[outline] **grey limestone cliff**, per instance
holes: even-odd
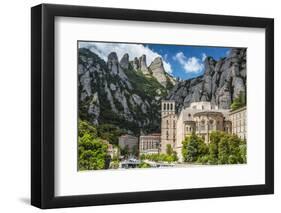
[[[228,56],[217,61],[211,57],[207,57],[204,62],[205,70],[204,75],[188,80],[178,82],[170,92],[166,99],[171,100],[175,100],[177,105],[179,109],[183,106],[188,105],[193,102],[204,101],[209,101],[223,109],[229,109],[232,102],[237,97],[242,93],[246,94],[246,87],[247,83],[246,78],[246,48],[233,48],[230,52]]]

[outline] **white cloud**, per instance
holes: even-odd
[[[79,47],[81,48],[85,47],[90,49],[93,52],[97,54],[103,59],[106,61],[107,59],[108,54],[112,52],[116,52],[119,60],[120,60],[125,53],[129,53],[129,60],[133,60],[136,57],[140,58],[139,57],[145,53],[146,57],[147,65],[149,66],[153,60],[157,57],[161,57],[163,60],[163,64],[165,71],[171,74],[172,72],[171,64],[158,53],[153,51],[146,46],[145,46],[141,44],[133,44],[117,43],[113,43],[91,42],[79,42]]]
[[[203,58],[206,57],[206,54],[202,54],[202,59],[196,58],[198,57],[193,57],[187,58],[184,54],[183,52],[179,52],[172,58],[177,61],[181,64],[183,68],[186,72],[187,73],[198,73],[202,71],[204,69]]]
[[[206,53],[202,53],[202,60],[201,58],[202,62],[204,62],[207,57]]]
[[[164,60],[167,61],[168,59],[168,54],[165,54],[164,56]]]
[[[196,73],[200,72],[204,69],[204,65],[203,65],[202,61],[199,61],[201,60],[195,57],[190,57],[192,58],[188,58],[187,62],[184,66],[185,70],[188,72],[192,72]]]
[[[229,56],[231,51],[232,50],[227,50],[226,52],[226,56]]]
[[[177,61],[182,65],[184,65],[186,61],[186,58],[184,54],[182,53],[184,52],[179,52],[172,58]]]

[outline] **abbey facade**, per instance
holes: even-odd
[[[169,143],[176,152],[180,160],[182,159],[181,149],[182,151],[182,141],[186,138],[184,137],[191,135],[194,131],[197,135],[201,136],[205,143],[210,143],[210,133],[213,131],[224,131],[231,134],[237,134],[241,139],[246,139],[246,107],[236,111],[232,111],[228,109],[219,109],[218,106],[214,105],[209,102],[196,102],[192,103],[188,106],[184,107],[179,111],[176,110],[176,105],[175,101],[170,100],[166,100],[161,102],[161,136],[160,153],[166,153],[166,148]],[[233,126],[234,119],[236,119],[234,125]],[[240,122],[236,121],[239,117],[239,121]]]

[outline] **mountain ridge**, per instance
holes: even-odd
[[[146,64],[146,59],[144,55],[133,61],[129,61],[129,55],[125,53],[119,62],[116,52],[111,52],[106,62],[96,54],[85,48],[79,48],[79,55],[78,74],[79,82],[79,117],[86,120],[96,125],[98,124],[113,123],[120,126],[127,131],[137,134],[141,132],[150,132],[159,131],[160,115],[159,111],[161,99],[168,94],[168,87],[171,82],[163,84],[163,77],[160,83],[156,76],[153,76],[153,71]],[[157,68],[157,72],[165,72],[162,62]],[[138,66],[133,66],[136,61]],[[170,80],[167,77],[167,82]],[[162,77],[167,75],[163,74]],[[139,60],[142,60],[141,64]]]
[[[230,109],[232,102],[236,98],[242,93],[247,94],[246,67],[246,48],[233,48],[227,57],[216,60],[211,57],[207,57],[204,62],[205,70],[204,74],[200,76],[190,79],[178,82],[166,97],[165,100],[175,100],[178,109],[180,109],[184,106],[188,106],[191,102],[209,101],[213,104],[217,105],[220,109]]]
[[[158,132],[160,131],[160,109],[161,100],[175,100],[178,112],[183,107],[188,105],[193,102],[204,101],[209,101],[223,109],[229,109],[233,100],[242,93],[246,93],[246,49],[242,48],[233,48],[227,57],[215,60],[211,57],[207,57],[204,62],[205,71],[203,75],[187,80],[177,81],[165,71],[162,59],[157,56],[148,66],[146,62],[146,56],[142,55],[131,60],[129,54],[124,54],[119,61],[116,52],[110,52],[106,61],[102,59],[96,54],[85,48],[79,48],[78,60],[79,119],[86,120],[95,125],[106,124],[110,123],[119,127],[129,133],[136,134]]]

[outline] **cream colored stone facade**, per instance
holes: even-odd
[[[219,109],[218,106],[214,105],[209,102],[197,102],[191,103],[189,107],[185,107],[178,112],[176,112],[175,106],[175,101],[162,101],[161,106],[161,153],[165,153],[166,151],[167,144],[170,144],[177,153],[180,160],[181,160],[181,156],[182,142],[186,136],[191,135],[194,131],[197,135],[201,136],[205,143],[210,143],[210,133],[213,131],[224,131],[230,133],[236,134],[239,136],[233,128],[233,118],[230,118],[230,116],[236,116],[236,112],[230,112],[230,110],[223,109]],[[241,117],[241,124],[240,131],[245,130],[246,132],[246,122]],[[246,111],[246,107],[242,112]],[[242,129],[242,124],[245,124]],[[237,126],[235,130],[238,130]],[[243,137],[240,138],[244,139]]]
[[[244,107],[239,109],[238,109],[229,113],[230,120],[232,123],[232,134],[235,134],[242,139],[247,139],[247,112],[246,107]]]
[[[176,148],[176,132],[177,116],[175,106],[175,101],[162,101],[161,106],[161,144],[160,149],[162,153],[165,153],[166,151],[167,144],[171,144],[173,148]]]
[[[139,151],[140,155],[145,154],[157,154],[161,151],[160,150],[161,134],[159,133],[152,133],[154,134],[146,135],[141,135],[139,139]]]

